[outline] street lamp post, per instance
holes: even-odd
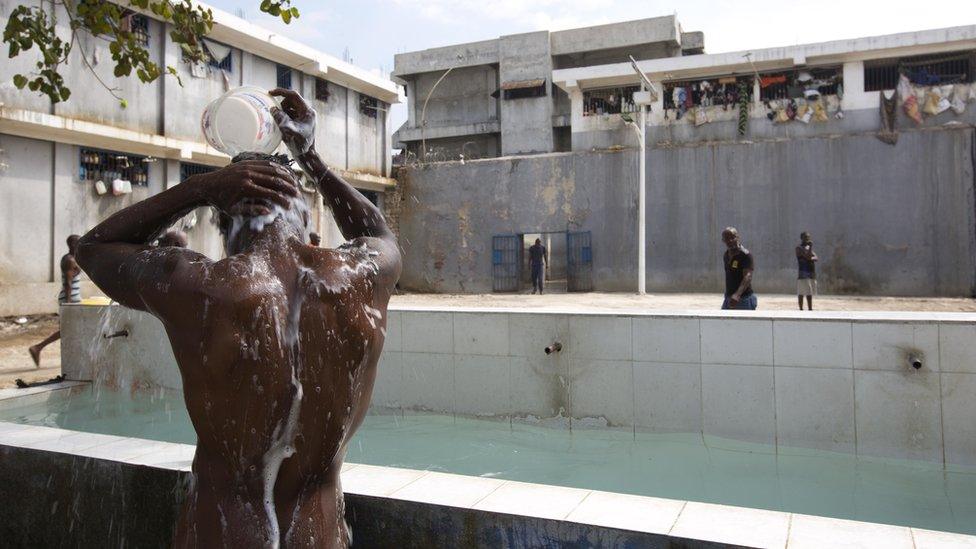
[[[644,295],[646,291],[646,122],[647,110],[652,101],[652,97],[657,95],[655,87],[639,67],[635,59],[630,55],[631,64],[633,68],[640,78],[641,91],[634,94],[633,101],[639,108],[638,126],[636,130],[639,144],[639,179],[638,202],[638,295]],[[634,122],[628,121],[632,126]]]
[[[639,219],[638,226],[638,294],[643,296],[646,292],[646,109],[646,105],[641,104],[639,115],[639,143],[640,147],[639,156],[639,196],[638,215]],[[642,92],[647,91],[642,81]]]
[[[427,123],[426,116],[426,111],[429,100],[437,87],[444,79],[455,67],[449,67],[434,84],[427,94],[423,104],[421,118],[421,130],[422,152],[423,157],[422,162],[426,163],[427,158],[426,141],[426,132],[425,132]]]

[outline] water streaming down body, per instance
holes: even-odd
[[[301,309],[305,299],[303,286],[299,279],[295,292],[288,301],[288,313],[284,322],[278,314],[274,315],[276,330],[279,334],[279,340],[283,340],[287,344],[286,353],[293,393],[287,416],[276,426],[272,436],[272,443],[263,458],[264,506],[269,524],[269,534],[272,547],[277,548],[280,543],[281,533],[274,498],[274,489],[282,463],[295,453],[294,443],[297,433],[301,404],[304,394],[304,388],[301,382],[301,354],[299,329],[301,317]]]

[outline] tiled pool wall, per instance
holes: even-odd
[[[390,310],[387,336],[373,397],[375,413],[436,412],[511,421],[541,422],[576,429],[606,428],[658,433],[682,432],[768,445],[780,452],[806,448],[877,457],[927,461],[967,469],[976,466],[976,315],[819,313],[807,319],[794,313],[606,314],[499,310]],[[98,379],[123,385],[179,387],[180,379],[162,326],[150,316],[114,307],[107,323],[103,307],[63,307],[62,356],[71,357],[64,366],[68,379]],[[104,340],[90,353],[91,340],[127,328],[129,337]],[[558,341],[563,350],[547,355],[543,349]]]
[[[466,547],[532,548],[537,547],[588,547],[696,549],[758,547],[783,549],[837,547],[883,547],[887,549],[960,549],[976,547],[976,537],[915,528],[842,520],[792,513],[621,494],[435,472],[345,463],[340,476],[346,500],[346,519],[353,533],[354,547],[443,548]],[[170,547],[177,515],[189,485],[194,446],[0,422],[0,544],[4,547]]]
[[[355,547],[442,548],[465,547],[621,547],[701,549],[735,547],[761,540],[784,548],[791,514],[623,495],[425,471],[352,464],[344,464],[341,475],[346,503],[346,519],[351,528]],[[188,491],[194,446],[0,422],[0,547],[170,547],[179,509]],[[775,527],[760,534],[728,528],[702,529],[717,516],[744,521],[772,520]],[[940,533],[902,527],[886,527],[896,541]],[[967,540],[966,536],[950,535],[950,539]]]

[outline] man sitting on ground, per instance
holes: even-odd
[[[124,306],[148,312],[163,322],[182,375],[186,406],[198,437],[193,467],[194,479],[175,532],[176,547],[270,547],[287,546],[345,547],[350,543],[339,476],[347,444],[366,414],[385,335],[387,305],[400,272],[401,258],[395,239],[378,209],[355,189],[328,169],[313,147],[315,112],[294,90],[274,90],[285,99],[275,118],[293,155],[316,182],[344,237],[351,241],[337,249],[316,248],[307,243],[308,212],[294,173],[277,159],[245,154],[223,169],[198,176],[114,214],[82,237],[77,261],[106,294]],[[194,208],[210,205],[218,210],[228,258],[216,262],[186,248],[147,246],[160,232]]]

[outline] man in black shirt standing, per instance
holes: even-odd
[[[738,232],[734,227],[728,227],[722,231],[722,240],[728,248],[724,255],[725,281],[725,298],[721,309],[740,309],[755,310],[757,306],[757,300],[751,285],[753,277],[754,265],[752,254],[745,248],[741,244]]]
[[[533,294],[537,292],[542,295],[543,289],[545,267],[548,263],[546,247],[542,245],[541,240],[537,238],[534,245],[529,248],[530,263],[533,286]]]
[[[799,309],[803,311],[803,297],[806,296],[808,309],[812,311],[812,298],[816,293],[817,289],[816,274],[816,263],[818,259],[812,248],[812,240],[808,231],[801,233],[801,241],[800,245],[796,247],[796,254],[798,265],[798,290],[797,290]]]

